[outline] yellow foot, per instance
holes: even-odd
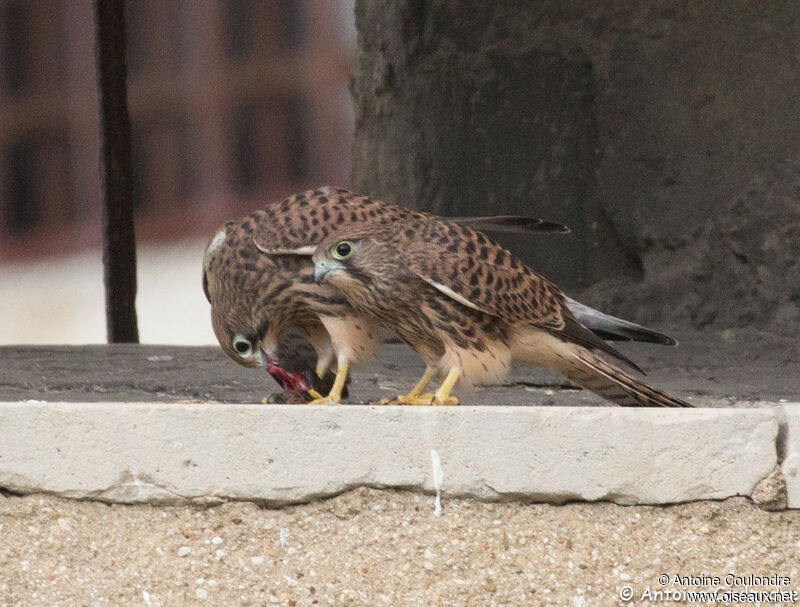
[[[434,393],[424,393],[416,396],[406,395],[400,395],[395,399],[381,404],[423,406],[458,405],[460,401],[455,397],[451,396],[443,400],[439,400]]]
[[[314,391],[309,391],[310,395],[315,396],[315,398],[306,404],[312,405],[316,405],[339,404],[341,399],[331,395],[325,396],[321,396],[318,392]]]

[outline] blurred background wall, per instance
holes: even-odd
[[[215,343],[200,283],[202,251],[213,230],[222,223],[299,190],[327,183],[349,186],[354,119],[347,81],[356,43],[352,0],[128,0],[126,8],[130,106],[133,140],[137,242],[139,246],[139,288],[137,303],[143,343]],[[105,341],[100,241],[97,112],[91,0],[0,0],[0,343],[92,343]]]
[[[612,2],[484,0],[399,0],[389,3],[358,0],[355,9],[360,41],[353,86],[357,127],[354,151],[354,187],[391,200],[414,201],[439,213],[528,213],[567,223],[574,232],[567,237],[501,239],[534,267],[578,297],[617,314],[666,327],[718,330],[751,325],[793,336],[800,330],[800,3],[791,2],[616,0]]]
[[[216,225],[290,193],[330,182],[391,201],[446,214],[522,213],[568,223],[571,236],[503,237],[503,242],[572,295],[611,312],[667,329],[724,331],[745,326],[791,335],[800,331],[800,6],[795,3],[620,1],[596,2],[495,0],[128,0],[129,92],[133,127],[140,286],[138,304],[143,342],[214,343],[199,280],[201,251]],[[0,0],[0,343],[103,342],[95,86],[90,0]],[[352,66],[352,102],[347,84]]]

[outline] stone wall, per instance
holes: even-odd
[[[724,4],[635,1],[607,3],[456,0],[400,0],[389,3],[360,0],[355,7],[360,46],[353,81],[357,125],[354,152],[354,182],[357,190],[438,213],[525,213],[565,222],[573,228],[573,235],[502,239],[534,267],[590,302],[642,321],[716,328],[754,324],[767,328],[800,327],[800,5],[785,1],[761,5],[737,1]]]

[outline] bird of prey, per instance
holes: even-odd
[[[431,218],[421,218],[378,226],[352,225],[325,237],[314,253],[316,281],[334,287],[359,314],[377,320],[418,352],[427,366],[424,375],[408,394],[397,397],[394,404],[458,404],[450,392],[459,380],[469,384],[494,383],[505,377],[513,359],[556,370],[577,384],[618,405],[688,407],[688,403],[648,385],[597,355],[599,351],[615,357],[641,372],[636,365],[582,324],[570,308],[570,302],[559,288],[528,267],[491,239],[467,226],[447,223]],[[435,377],[444,378],[436,393],[424,391]]]
[[[378,322],[357,312],[331,286],[315,284],[311,255],[319,242],[331,232],[355,223],[376,225],[425,219],[433,216],[355,194],[341,188],[323,187],[296,195],[258,210],[243,219],[226,223],[211,239],[204,253],[203,289],[211,307],[212,324],[221,348],[234,360],[249,367],[264,366],[285,390],[307,391],[316,396],[314,403],[341,401],[349,366],[371,356],[381,337]],[[279,364],[278,343],[282,330],[293,326],[312,346],[317,354],[316,375],[323,379],[335,361],[337,372],[329,390],[322,394],[317,383],[299,373],[287,371]],[[493,231],[566,232],[565,226],[532,218],[512,216],[442,219],[453,225],[467,224]]]

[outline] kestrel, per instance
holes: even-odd
[[[397,397],[395,404],[458,404],[450,392],[459,380],[472,384],[500,382],[507,374],[513,359],[556,370],[579,385],[618,405],[689,407],[688,403],[647,385],[597,355],[598,351],[618,358],[638,371],[642,370],[582,324],[570,309],[570,300],[554,285],[486,236],[464,225],[448,224],[429,217],[377,226],[352,225],[326,237],[314,252],[316,281],[334,287],[356,311],[388,328],[420,354],[427,366],[424,375],[408,394]],[[436,393],[424,393],[435,377],[444,378]]]
[[[316,394],[316,403],[341,401],[349,366],[371,356],[380,340],[380,329],[376,320],[355,311],[344,298],[329,286],[315,284],[311,256],[318,243],[331,232],[354,223],[376,225],[425,219],[433,216],[358,195],[340,188],[323,187],[296,195],[265,207],[240,220],[226,223],[211,239],[204,253],[203,288],[211,307],[212,325],[221,347],[234,360],[245,366],[266,368],[284,389],[303,391],[317,387],[300,374],[286,372],[279,363],[278,340],[284,328],[295,327],[317,352],[317,377],[324,377],[335,360],[338,372],[327,394]],[[446,220],[455,225],[466,223],[494,231],[568,232],[564,226],[526,217],[499,216],[482,218],[453,218]]]

